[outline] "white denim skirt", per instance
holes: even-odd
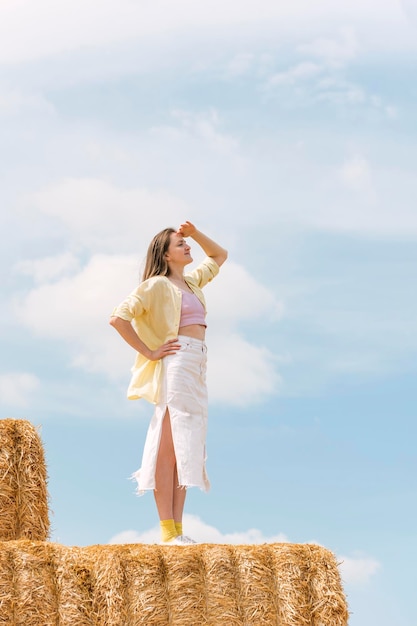
[[[159,399],[148,429],[143,454],[141,468],[131,476],[137,481],[137,494],[142,495],[145,491],[156,489],[155,472],[163,421],[167,408],[169,412],[174,447],[176,458],[179,486],[185,488],[196,486],[207,492],[210,486],[206,470],[206,442],[208,407],[206,379],[207,349],[204,341],[180,335],[177,342],[182,346],[177,352],[162,359],[162,372]]]

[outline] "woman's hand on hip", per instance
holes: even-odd
[[[151,351],[149,358],[149,360],[155,361],[163,358],[167,356],[175,354],[181,346],[177,343],[178,339],[171,339],[166,342],[159,347],[155,350]]]

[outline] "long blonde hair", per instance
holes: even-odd
[[[145,265],[142,278],[143,281],[154,276],[168,276],[169,272],[168,264],[165,257],[170,243],[171,234],[176,232],[174,228],[166,228],[154,236],[148,248]]]

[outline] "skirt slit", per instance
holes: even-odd
[[[206,373],[207,351],[204,342],[183,336],[179,336],[178,340],[181,346],[177,353],[164,358],[162,362],[162,377],[159,397],[147,432],[141,466],[132,476],[137,482],[137,494],[142,495],[145,491],[156,489],[155,474],[163,421],[167,410],[171,424],[171,430],[176,460],[179,486],[185,488],[196,486],[207,492],[210,487],[206,469],[207,399]]]

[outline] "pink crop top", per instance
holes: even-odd
[[[198,298],[194,293],[188,292],[181,290],[182,292],[181,314],[180,321],[180,327],[194,324],[198,324],[207,327],[205,320],[205,310],[202,304]]]

